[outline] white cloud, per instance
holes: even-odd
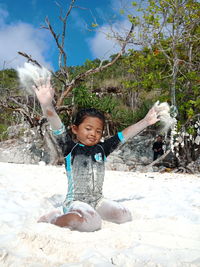
[[[93,55],[93,57],[101,59],[101,60],[108,59],[110,55],[118,53],[121,47],[119,43],[116,40],[116,35],[120,35],[123,39],[129,31],[131,26],[131,24],[127,17],[128,15],[139,16],[142,14],[136,11],[136,8],[132,4],[133,0],[110,0],[110,10],[112,10],[113,16],[110,15],[110,19],[108,15],[106,20],[106,14],[99,13],[104,20],[111,21],[115,19],[117,20],[112,24],[112,29],[109,24],[105,22],[105,24],[98,29],[94,37],[89,39],[88,41],[91,52]],[[135,41],[140,43],[140,37],[139,32],[140,30],[136,27],[134,30]],[[131,49],[140,49],[141,47],[132,43],[132,44],[127,45],[126,50]],[[107,38],[107,35],[113,36],[115,38]],[[120,14],[120,10],[123,10],[124,14]],[[147,2],[144,0],[143,5]],[[134,1],[140,3],[139,0]],[[97,10],[100,12],[102,11]]]
[[[91,52],[94,58],[98,58],[102,60],[104,59],[108,59],[111,54],[115,54],[119,49],[120,48],[118,44],[113,40],[106,38],[106,34],[108,34],[108,29],[105,25],[104,27],[101,27],[100,31],[95,34],[94,38],[92,38],[88,40]]]
[[[0,7],[0,25],[3,25],[5,20],[8,16],[8,14],[7,10],[4,9]]]
[[[119,21],[112,25],[112,29],[111,30],[111,26],[107,24],[99,28],[94,37],[89,39],[88,41],[90,48],[91,52],[93,55],[93,57],[98,58],[102,60],[108,59],[110,55],[111,55],[115,54],[119,52],[121,48],[120,43],[115,39],[116,35],[120,35],[123,39],[130,29],[131,25],[129,21],[127,20],[122,20],[124,21]],[[127,49],[133,48],[137,48],[132,45],[128,45]],[[107,36],[112,36],[110,37]]]
[[[9,23],[11,24],[6,23],[6,17],[8,17],[8,12],[0,7],[0,17],[1,17],[0,24],[0,69],[5,68],[15,68],[22,65],[27,60],[23,57],[17,54],[18,51],[24,52],[32,56],[32,58],[36,60],[43,65],[49,67],[51,65],[45,57],[48,53],[50,38],[47,33],[43,30],[37,29],[33,25],[26,23],[21,22]]]

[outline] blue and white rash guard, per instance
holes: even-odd
[[[61,149],[65,159],[65,163],[68,180],[68,190],[64,204],[63,209],[65,214],[66,212],[67,214],[68,208],[73,201],[81,201],[86,203],[90,205],[95,208],[97,204],[103,195],[102,193],[105,170],[104,162],[105,162],[107,156],[116,149],[120,142],[124,142],[124,138],[122,132],[120,132],[114,136],[108,139],[93,146],[86,146],[79,143],[74,142],[65,130],[61,131],[53,132]]]

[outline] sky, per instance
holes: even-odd
[[[58,70],[58,50],[55,41],[49,31],[41,27],[45,25],[45,18],[48,17],[55,32],[58,34],[62,34],[62,24],[59,18],[62,5],[63,15],[68,9],[71,0],[43,0],[20,0],[16,1],[10,0],[0,0],[0,69],[14,68],[21,67],[24,63],[27,60],[16,52],[20,51],[29,54],[41,64],[53,70]],[[82,65],[87,59],[92,60],[98,58],[102,60],[119,51],[119,45],[112,40],[108,40],[105,34],[110,30],[109,24],[112,20],[114,30],[118,30],[118,32],[123,32],[127,31],[130,25],[126,15],[120,15],[119,10],[123,8],[131,5],[131,0],[123,0],[123,5],[121,0],[77,0],[75,5],[79,7],[73,9],[68,20],[66,34],[65,49],[67,56],[67,66]],[[87,27],[92,25],[92,23],[100,25],[90,32]]]

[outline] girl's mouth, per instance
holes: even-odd
[[[87,139],[91,142],[95,142],[97,140],[93,139]]]

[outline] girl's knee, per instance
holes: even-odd
[[[110,210],[110,213],[106,216],[103,218],[106,220],[114,223],[121,224],[132,220],[132,216],[130,211],[128,209],[124,208],[120,208],[118,209],[114,209]]]
[[[119,210],[116,214],[115,218],[113,219],[115,219],[115,223],[121,224],[122,223],[129,222],[127,221],[132,221],[132,217],[131,212],[127,209],[124,208],[124,209]]]
[[[98,207],[97,211],[100,215],[102,219],[112,222],[117,223],[124,223],[132,220],[132,216],[130,211],[122,205],[114,201],[106,200],[105,201],[101,203],[102,204]]]
[[[83,223],[81,223],[79,227],[79,231],[90,232],[96,231],[101,229],[102,222],[101,218],[98,213],[94,212],[90,213],[89,211],[88,213],[85,217],[84,215],[84,219]]]

